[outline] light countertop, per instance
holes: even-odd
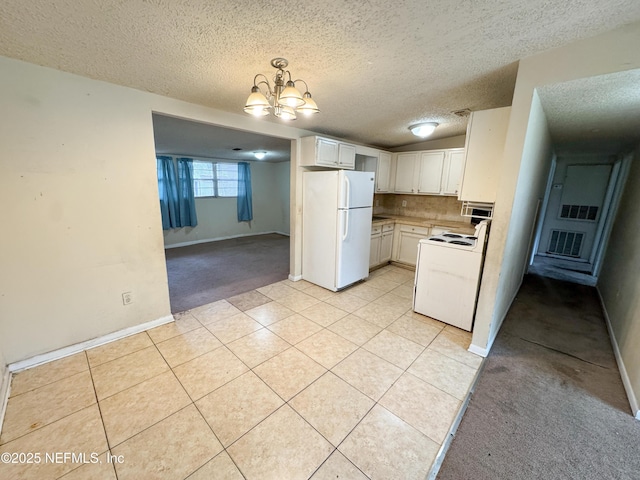
[[[469,234],[473,234],[476,228],[468,222],[463,222],[443,220],[432,218],[428,218],[380,214],[375,214],[371,225],[381,225],[391,223],[410,225],[430,228],[439,227],[445,228],[458,233]]]

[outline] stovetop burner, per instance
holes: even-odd
[[[447,241],[441,238],[431,238],[428,240],[438,242],[445,242]]]
[[[473,243],[461,240],[453,240],[447,243],[458,245],[472,246],[473,244]]]

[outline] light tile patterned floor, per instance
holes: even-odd
[[[410,311],[413,272],[389,265],[372,273],[370,280],[337,294],[308,283],[285,281],[176,315],[175,322],[14,375],[0,442],[0,453],[25,453],[33,462],[20,465],[0,462],[0,479],[119,479],[283,479],[425,479],[483,359],[467,351],[470,334]]]

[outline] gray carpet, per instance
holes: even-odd
[[[507,317],[490,353],[473,395],[437,477],[442,480],[485,479],[640,479],[640,423],[633,418],[611,347],[606,326],[594,288],[536,276],[528,275]]]
[[[171,307],[172,313],[182,312],[205,304],[237,295],[287,278],[289,271],[289,237],[276,234],[268,234],[204,243],[190,246],[166,249],[166,257]]]

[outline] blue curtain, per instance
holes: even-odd
[[[177,160],[178,174],[178,187],[179,221],[181,227],[189,226],[194,227],[197,225],[197,220],[194,195],[193,182],[193,159],[189,158],[180,158]]]
[[[178,194],[173,159],[166,156],[157,156],[157,170],[158,186],[162,219],[162,226],[164,230],[179,227]]]
[[[246,162],[238,162],[238,185],[237,208],[237,214],[238,222],[246,221],[250,221],[253,219],[252,206],[252,197],[251,180],[250,165]]]

